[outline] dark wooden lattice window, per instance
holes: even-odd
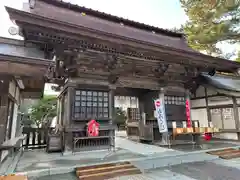
[[[83,119],[96,118],[108,118],[109,116],[109,93],[107,92],[98,91],[82,90],[76,90],[75,93],[75,98],[74,113],[74,117],[77,118]]]
[[[165,104],[176,105],[185,105],[185,97],[175,96],[166,96],[164,97],[165,101]]]

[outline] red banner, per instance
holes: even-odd
[[[192,127],[191,119],[190,114],[190,106],[188,98],[186,101],[186,111],[187,123],[187,127]]]

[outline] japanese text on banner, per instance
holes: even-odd
[[[156,112],[159,129],[160,134],[161,133],[166,132],[168,132],[166,117],[165,111],[165,107],[163,98],[159,98],[161,99],[158,99],[154,101]]]

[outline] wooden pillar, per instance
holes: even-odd
[[[210,109],[209,106],[208,101],[209,103],[208,98],[207,89],[208,88],[204,87],[205,99],[207,114],[208,122],[208,126],[210,122],[212,122]]]
[[[6,131],[7,124],[8,114],[8,94],[6,93],[2,94],[1,93],[1,98],[0,102],[1,100],[0,113],[0,144],[1,144],[5,141]],[[0,166],[1,164],[2,153],[0,150]]]
[[[145,113],[144,102],[144,97],[145,93],[143,96],[137,98],[139,99],[138,102],[138,106],[141,117],[140,120],[140,121],[144,120],[142,118],[143,113]]]
[[[72,111],[74,106],[74,102],[75,104],[74,99],[75,99],[74,94],[74,89],[73,87],[69,87],[67,93],[67,113],[65,121],[67,124],[71,124],[72,123],[72,119],[73,111]]]
[[[161,123],[163,124],[162,127],[163,131],[165,129],[164,126],[166,126],[167,130],[167,132],[158,132],[162,135],[161,138],[162,139],[161,143],[165,145],[169,145],[168,130],[167,120],[165,107],[164,98],[164,92],[165,94],[164,88],[160,88],[158,95],[158,96],[161,101],[160,102],[162,107],[163,105],[163,121],[165,118],[166,122],[167,123],[163,122]],[[159,125],[159,129],[160,131],[160,127]],[[158,122],[159,124],[159,119]]]
[[[72,87],[68,87],[67,93],[66,93],[67,103],[64,108],[67,108],[66,113],[66,114],[63,118],[64,123],[63,123],[65,127],[68,126],[68,127],[71,126],[72,122],[72,111],[74,100],[74,88]],[[69,152],[73,150],[73,140],[72,136],[73,136],[72,132],[64,132],[64,149],[65,153]],[[64,109],[61,110],[64,111]]]
[[[110,88],[109,95],[109,120],[110,118],[109,125],[111,126],[110,135],[110,144],[112,148],[115,148],[115,129],[113,124],[113,120],[115,112],[115,101],[114,96],[115,98],[115,92],[116,86],[112,84],[110,85],[109,86],[109,90]]]
[[[239,115],[237,101],[236,97],[232,97],[233,105],[234,121],[235,119],[235,126],[238,131],[240,130]],[[237,132],[238,140],[240,140],[240,132]]]
[[[59,97],[57,100],[57,120],[56,124],[59,125],[60,124],[60,120],[61,116],[60,118],[61,114],[60,111],[61,113],[60,109],[61,110],[60,108],[61,102]]]

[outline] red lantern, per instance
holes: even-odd
[[[212,134],[210,133],[206,133],[204,134],[204,138],[206,141],[210,141],[212,137]]]
[[[87,126],[87,130],[88,136],[94,136],[94,137],[99,135],[99,123],[96,122],[96,120],[92,120],[88,122]]]

